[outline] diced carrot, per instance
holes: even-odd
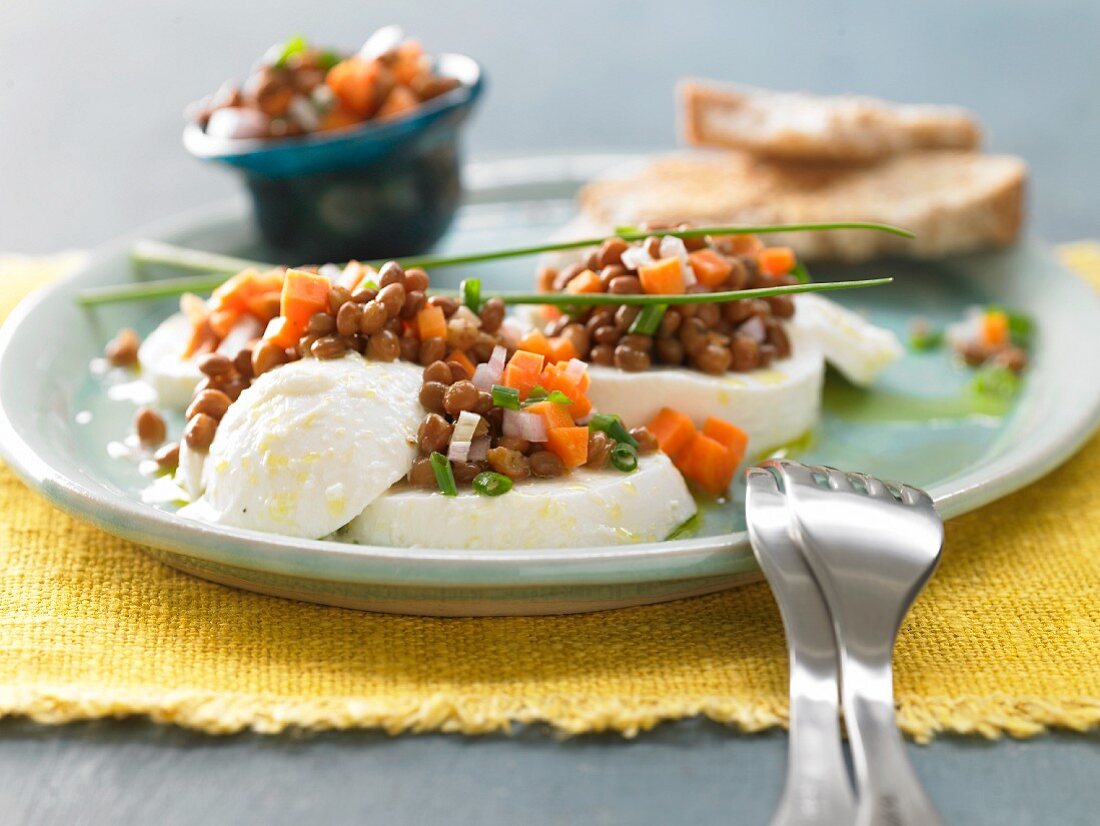
[[[468,376],[473,376],[476,368],[474,364],[465,353],[459,350],[452,350],[447,357],[445,361],[457,363],[466,369]]]
[[[690,441],[696,432],[695,427],[690,417],[669,407],[663,407],[646,427],[657,439],[660,449],[674,459],[685,447]]]
[[[672,257],[659,260],[649,265],[643,265],[638,268],[638,273],[644,293],[667,295],[682,294],[685,290],[684,275],[680,258]]]
[[[735,425],[725,420],[713,417],[709,417],[704,423],[702,430],[703,434],[717,441],[729,450],[738,464],[743,460],[748,442],[748,437],[747,433]]]
[[[768,274],[778,276],[787,274],[794,268],[796,261],[794,251],[788,247],[769,247],[761,250],[758,254],[758,262],[762,271]]]
[[[578,383],[564,374],[565,361],[557,364],[547,365],[542,372],[538,383],[549,392],[558,390],[571,399],[573,403],[569,408],[570,414],[577,420],[583,419],[591,412],[593,405],[585,393],[590,380],[586,372]]]
[[[232,328],[237,322],[243,313],[235,307],[232,308],[224,308],[212,311],[208,318],[208,322],[212,331],[220,339],[224,339]]]
[[[586,269],[569,280],[564,291],[573,294],[584,294],[601,292],[601,283],[600,278],[596,273],[591,270]]]
[[[332,107],[321,116],[321,130],[329,130],[341,128],[353,125],[361,122],[361,117],[339,104]]]
[[[447,335],[447,327],[445,315],[443,309],[436,305],[427,304],[417,312],[416,319],[418,334],[421,341],[436,337],[446,339]]]
[[[1009,341],[1010,333],[1008,314],[997,310],[990,310],[981,315],[981,342],[988,347],[995,348],[1006,345]]]
[[[280,314],[281,290],[278,289],[260,293],[250,297],[246,302],[247,311],[265,323]]]
[[[264,339],[284,349],[297,345],[302,332],[284,316],[276,316],[270,320],[263,335]]]
[[[376,280],[377,273],[373,268],[355,260],[351,260],[345,266],[340,275],[333,279],[333,284],[344,288],[353,293],[363,288],[364,281]]]
[[[525,408],[525,412],[529,412],[541,416],[544,420],[548,431],[558,428],[573,427],[575,423],[571,411],[572,406],[549,401],[543,401],[532,404]]]
[[[525,399],[532,389],[538,384],[544,361],[544,357],[542,355],[518,349],[506,365],[503,375],[502,381],[505,386],[516,388],[520,391],[521,399]]]
[[[396,117],[416,107],[419,103],[419,99],[407,86],[399,85],[392,90],[374,116],[380,118]]]
[[[228,279],[213,291],[209,304],[211,311],[226,309],[242,313],[248,311],[248,302],[257,295],[281,289],[283,280],[282,272],[278,270],[270,270],[262,273],[249,269],[241,272]]]
[[[551,348],[550,343],[545,335],[540,331],[536,329],[524,335],[520,340],[517,346],[518,350],[534,353],[548,359],[551,354]]]
[[[326,74],[326,83],[332,90],[343,107],[361,118],[371,117],[381,102],[379,98],[381,66],[375,61],[368,61],[357,56],[353,56],[333,66]]]
[[[674,462],[683,475],[697,484],[705,491],[715,496],[721,495],[727,490],[739,463],[731,450],[716,440],[697,431]]]
[[[212,351],[217,344],[217,339],[207,320],[203,319],[192,327],[191,335],[186,344],[182,354],[185,359],[199,353]]]
[[[699,283],[708,287],[715,287],[725,282],[734,267],[731,261],[712,249],[705,248],[689,254],[692,269]]]
[[[331,282],[325,277],[299,270],[289,269],[286,273],[282,287],[280,312],[298,332],[299,336],[304,332],[311,316],[318,312],[327,311],[329,307],[328,296]]]
[[[396,50],[396,58],[392,68],[397,83],[408,85],[424,68],[424,56],[421,44],[414,40],[403,42]]]
[[[543,305],[540,310],[541,317],[548,322],[554,321],[561,317],[564,313],[558,307],[551,305]]]
[[[560,427],[549,430],[547,436],[547,447],[561,459],[568,470],[581,466],[587,461],[588,439],[588,428],[583,426],[574,426],[572,427]]]
[[[575,347],[570,339],[562,336],[556,336],[548,339],[549,348],[548,359],[551,363],[566,362],[573,358],[578,358],[578,354]]]

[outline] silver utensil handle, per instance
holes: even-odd
[[[892,674],[889,657],[884,665],[870,666],[855,659],[849,654],[842,659],[843,686],[842,690],[843,704],[859,792],[856,826],[943,826],[942,817],[924,790],[907,755],[904,741],[897,726],[893,699]]]
[[[784,792],[771,826],[816,826],[820,824],[851,823],[855,804],[840,743],[837,700],[816,698],[810,693],[797,693],[796,679],[792,679],[788,768]]]

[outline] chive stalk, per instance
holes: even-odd
[[[611,464],[617,469],[623,472],[630,472],[636,469],[638,464],[638,456],[636,448],[624,442],[618,442],[612,449],[610,455]]]
[[[433,451],[430,455],[430,463],[436,478],[438,488],[444,496],[456,496],[458,491],[452,467],[449,459],[441,453]]]
[[[473,489],[480,495],[493,497],[505,494],[513,488],[513,480],[504,474],[486,471],[476,475],[472,482]]]
[[[637,441],[628,431],[618,416],[611,414],[602,414],[598,413],[593,415],[589,423],[589,431],[601,431],[605,433],[617,442],[625,444],[635,449],[639,446]]]
[[[510,410],[519,410],[521,406],[520,401],[520,394],[518,389],[499,385],[493,385],[491,389],[492,406]]]
[[[641,311],[631,324],[628,330],[629,334],[656,335],[668,305],[664,304],[651,304],[643,307]]]

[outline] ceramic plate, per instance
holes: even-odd
[[[97,252],[77,274],[24,302],[0,332],[0,440],[6,460],[27,482],[60,507],[113,533],[146,546],[162,561],[201,577],[270,594],[377,611],[446,615],[580,612],[659,601],[716,591],[759,576],[744,533],[740,483],[728,505],[707,509],[701,532],[693,538],[656,544],[559,550],[477,551],[371,547],[294,539],[199,524],[140,501],[144,480],[132,465],[109,457],[105,445],[125,436],[131,426],[133,403],[110,397],[88,365],[118,328],[129,324],[145,334],[173,309],[173,301],[82,310],[72,302],[73,289],[118,283],[135,277],[126,259],[131,237]],[[972,304],[995,303],[1027,311],[1038,324],[1031,369],[1016,400],[1004,409],[975,403],[965,388],[970,375],[945,352],[909,354],[885,373],[870,392],[858,390],[829,373],[823,421],[798,457],[925,486],[948,518],[975,508],[1033,481],[1067,458],[1089,435],[1100,414],[1100,378],[1095,360],[1087,363],[1079,355],[1100,352],[1100,301],[1090,286],[1061,266],[1047,248],[1030,240],[1010,251],[972,255],[934,263],[891,261],[861,267],[813,268],[816,279],[892,274],[897,280],[890,288],[836,294],[840,301],[904,335],[908,318],[917,313],[941,324],[955,320]],[[442,249],[472,251],[538,242],[571,217],[577,185],[623,157],[617,155],[504,160],[469,168],[470,196]],[[230,254],[259,257],[243,203],[199,212],[135,235]],[[530,286],[534,262],[514,260],[477,267],[483,282],[506,289]],[[454,267],[435,276],[451,286],[471,272]]]

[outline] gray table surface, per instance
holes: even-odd
[[[179,144],[181,105],[242,71],[269,44],[299,30],[323,42],[353,46],[359,33],[399,20],[431,48],[465,52],[483,60],[491,87],[467,139],[471,154],[674,146],[672,83],[681,75],[721,77],[780,88],[864,92],[900,100],[954,102],[976,109],[987,123],[989,148],[1023,155],[1033,167],[1032,227],[1053,241],[1100,235],[1100,93],[1100,5],[1085,0],[889,3],[860,0],[748,3],[694,0],[671,5],[563,0],[550,4],[479,0],[463,3],[335,0],[307,8],[300,3],[234,4],[209,0],[157,4],[131,0],[70,0],[64,4],[7,3],[0,19],[0,250],[32,253],[93,246],[135,225],[226,197],[236,186],[227,173],[197,165]],[[630,741],[603,735],[561,741],[541,729],[525,729],[512,737],[418,736],[393,739],[373,733],[214,738],[140,722],[102,722],[55,728],[14,720],[0,723],[0,821],[7,823],[566,823],[766,822],[779,790],[786,748],[782,734],[743,736],[701,720],[670,724]],[[951,822],[968,824],[1095,823],[1100,821],[1100,738],[1096,733],[999,742],[949,738],[912,750],[915,765]]]

